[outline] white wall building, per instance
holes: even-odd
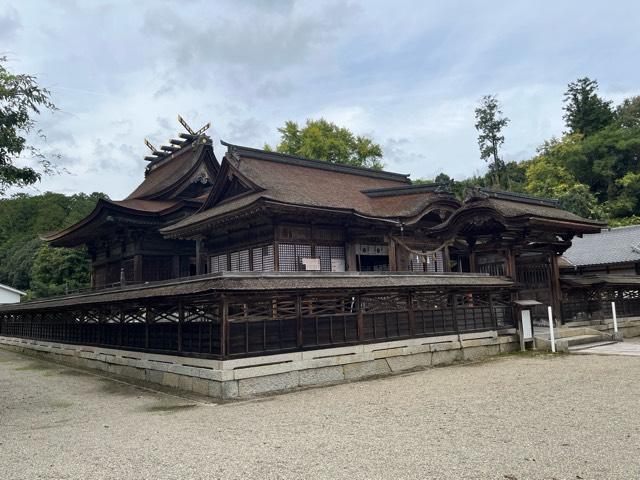
[[[26,293],[0,283],[0,304],[19,303],[22,296]]]

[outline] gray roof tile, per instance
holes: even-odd
[[[588,234],[572,240],[572,246],[564,253],[563,258],[573,266],[579,266],[598,265],[631,262],[640,262],[640,225],[604,229],[600,234]]]

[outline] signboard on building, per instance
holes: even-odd
[[[305,272],[306,271],[321,271],[320,260],[319,258],[301,258],[301,262],[304,267]]]
[[[343,259],[331,259],[331,271],[334,272],[344,272],[345,270],[345,260]]]

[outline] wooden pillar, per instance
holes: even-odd
[[[178,255],[173,255],[172,258],[172,278],[178,278],[181,276],[180,267],[180,256]]]
[[[346,271],[357,271],[358,269],[357,260],[357,256],[355,244],[351,243],[346,243]]]
[[[360,295],[357,295],[356,299],[357,303],[357,325],[358,339],[363,342],[364,339],[364,315],[362,307]]]
[[[120,310],[119,314],[119,318],[118,341],[118,345],[121,346],[123,345],[123,332],[125,321],[125,316],[124,307],[121,307]]]
[[[279,242],[276,240],[273,245],[274,245],[274,271],[278,272],[280,269],[279,248]]]
[[[560,326],[562,322],[561,305],[561,297],[562,293],[561,291],[558,258],[560,256],[552,252],[550,255],[551,265],[550,272],[552,304],[553,314],[556,325]]]
[[[397,252],[396,243],[393,239],[389,234],[386,238],[388,245],[389,270],[390,271],[398,271]]]
[[[150,306],[148,304],[145,309],[145,349],[149,349],[149,328],[150,324],[153,320],[153,311],[152,311]]]
[[[476,240],[477,239],[473,238],[471,239],[467,239],[468,248],[469,256],[469,270],[472,274],[476,272],[476,261],[475,246]]]
[[[180,354],[182,351],[182,343],[183,345],[182,336],[182,327],[184,320],[184,306],[182,301],[178,301],[178,314],[177,337],[177,350]]]
[[[136,254],[133,258],[133,273],[134,279],[133,277],[134,282],[143,282],[143,258],[141,254]]]
[[[196,263],[196,275],[200,275],[204,273],[203,269],[202,254],[202,237],[197,237],[196,239],[195,237]]]
[[[408,316],[409,326],[410,336],[414,336],[416,332],[415,323],[415,315],[413,307],[413,295],[410,291],[407,295],[407,302]]]
[[[515,254],[512,247],[508,247],[505,251],[506,267],[506,275],[515,281],[516,278],[516,267]]]
[[[220,331],[220,355],[221,359],[225,359],[228,353],[228,302],[223,298],[220,305],[221,314]]]
[[[469,269],[471,273],[475,273],[476,271],[476,255],[474,251],[470,249],[469,256]]]
[[[296,295],[296,318],[297,340],[297,344],[298,348],[302,348],[304,343],[303,333],[302,312],[302,300],[300,295]]]
[[[449,247],[447,244],[443,250],[443,260],[444,272],[450,272],[451,270],[451,261],[450,256]]]

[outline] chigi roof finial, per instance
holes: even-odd
[[[184,119],[179,115],[178,114],[178,119],[179,123],[183,126],[190,136],[195,137],[197,137],[205,132],[205,131],[209,129],[211,125],[210,122],[207,123],[197,131],[194,131]]]

